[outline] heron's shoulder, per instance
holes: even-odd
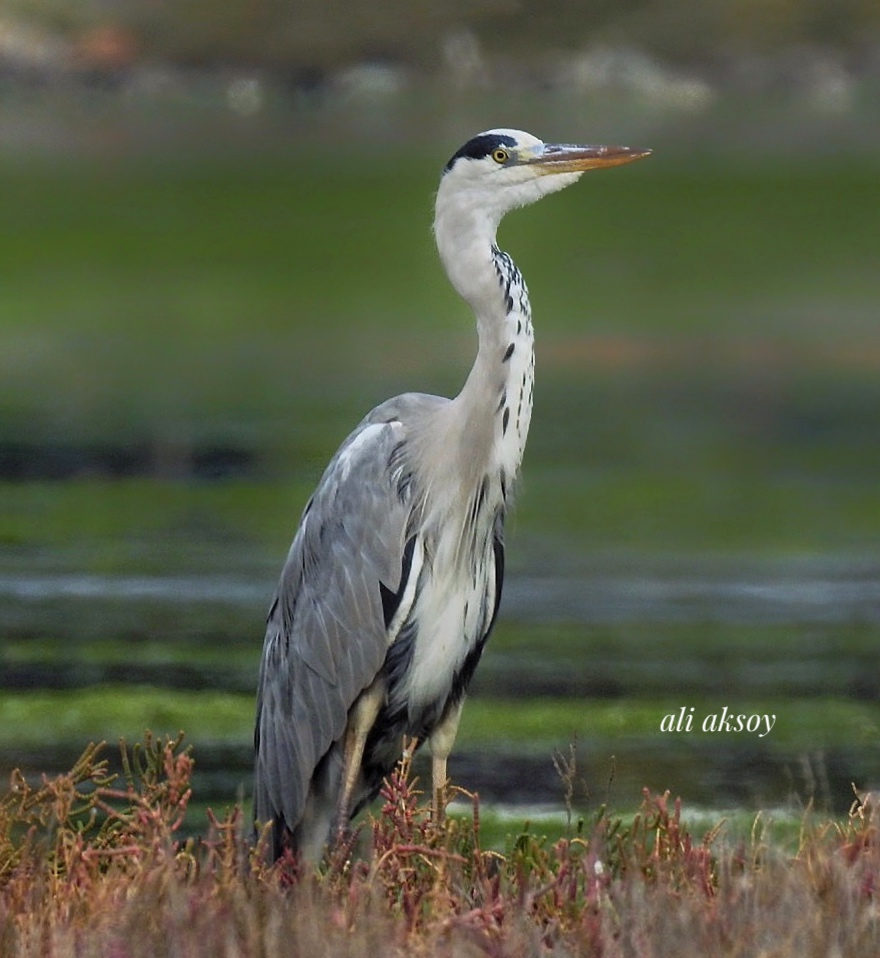
[[[450,400],[424,394],[408,393],[389,399],[373,409],[344,440],[328,465],[317,494],[327,487],[351,480],[357,482],[370,481],[373,474],[386,475],[390,459],[405,445],[412,434],[431,412],[446,404]]]
[[[398,422],[407,427],[447,404],[451,401],[443,397],[420,393],[411,392],[400,395],[387,400],[376,407],[364,418],[359,428],[370,425],[382,423]]]

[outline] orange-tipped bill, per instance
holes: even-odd
[[[563,144],[559,145],[547,145],[542,154],[529,162],[541,174],[581,172],[591,169],[618,166],[650,155],[651,150],[618,146],[583,146]]]

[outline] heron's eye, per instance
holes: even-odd
[[[494,161],[499,164],[504,164],[509,158],[509,152],[503,148],[496,148],[491,155]]]

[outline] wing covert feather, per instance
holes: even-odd
[[[388,461],[405,436],[403,425],[398,420],[377,422],[369,417],[349,437],[332,460],[305,511],[289,553],[267,623],[259,681],[256,735],[255,817],[262,822],[282,816],[289,827],[295,827],[303,813],[315,767],[334,742],[344,734],[348,711],[359,694],[374,680],[385,659],[388,643],[379,583],[395,591],[399,588],[409,504],[402,500]]]

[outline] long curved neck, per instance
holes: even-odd
[[[534,373],[533,331],[528,293],[523,278],[510,257],[496,247],[495,238],[498,221],[487,211],[467,205],[465,196],[458,201],[439,204],[434,227],[438,248],[451,283],[475,311],[479,338],[478,353],[467,380],[450,408],[459,447],[475,469],[501,475],[503,484],[514,479],[521,463],[531,417]]]

